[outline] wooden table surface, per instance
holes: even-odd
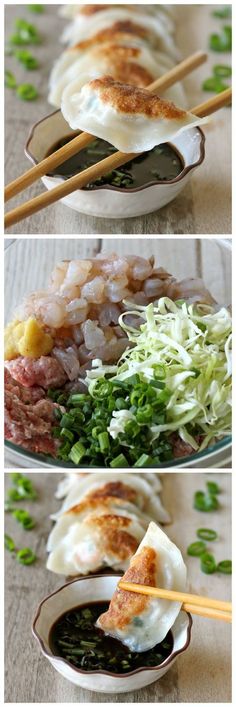
[[[81,689],[73,685],[58,674],[44,657],[31,633],[31,623],[37,607],[43,597],[64,583],[64,578],[48,571],[45,567],[46,556],[45,545],[51,525],[48,514],[59,508],[59,502],[53,497],[60,475],[56,473],[37,473],[28,475],[33,480],[38,492],[38,501],[21,504],[29,510],[37,522],[36,528],[27,534],[10,514],[6,514],[6,533],[13,537],[18,548],[30,545],[37,555],[38,559],[36,564],[28,567],[19,565],[10,553],[6,551],[5,580],[5,624],[6,660],[5,701],[13,703],[99,703],[143,702],[192,703],[218,702],[226,703],[231,701],[231,631],[230,624],[194,616],[191,645],[187,652],[180,656],[172,668],[160,681],[136,692],[114,695],[97,693]],[[202,526],[214,528],[219,533],[219,539],[214,545],[213,551],[218,561],[231,557],[230,541],[231,537],[231,474],[222,472],[213,474],[191,473],[163,474],[163,499],[171,515],[172,523],[165,529],[181,550],[188,568],[189,591],[221,599],[230,600],[231,578],[225,575],[206,575],[200,572],[198,559],[186,556],[186,546],[196,539],[195,530]],[[216,480],[222,489],[220,497],[221,509],[210,514],[199,513],[191,508],[194,490],[203,489],[208,478]],[[5,473],[6,487],[10,485],[10,475]]]
[[[191,181],[174,201],[159,211],[142,217],[126,219],[107,219],[91,217],[77,213],[60,203],[55,204],[8,229],[7,234],[140,234],[145,233],[156,234],[231,234],[231,183],[230,108],[225,108],[217,113],[204,129],[207,137],[205,162],[194,174]],[[6,68],[14,72],[20,82],[32,81],[39,90],[39,98],[34,102],[19,101],[13,90],[6,89],[5,122],[6,126],[5,147],[6,160],[5,179],[7,183],[29,168],[29,163],[24,154],[24,146],[32,124],[51,112],[53,108],[47,103],[48,78],[53,62],[63,49],[58,40],[66,20],[58,17],[58,5],[47,5],[43,15],[32,15],[25,6],[9,5],[5,7],[6,25],[6,38],[13,32],[14,20],[19,16],[35,23],[43,35],[43,44],[33,49],[41,64],[40,71],[26,72],[13,57],[6,57]],[[183,57],[197,50],[207,50],[209,33],[220,31],[222,22],[212,17],[213,5],[177,5],[176,41]],[[231,61],[227,54],[220,55],[210,51],[208,62],[186,79],[185,84],[189,107],[193,107],[212,95],[201,90],[201,81],[211,75],[211,66],[219,62],[227,64]],[[12,207],[42,192],[42,185],[39,181],[27,191],[12,200],[8,205]]]

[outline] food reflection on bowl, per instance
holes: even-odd
[[[203,162],[205,154],[204,146],[205,140],[203,132],[198,128],[190,128],[173,139],[169,148],[174,151],[176,159],[182,162],[183,168],[178,175],[167,181],[161,181],[153,175],[147,173],[146,181],[140,186],[134,187],[130,186],[124,187],[109,184],[87,189],[77,190],[64,198],[63,203],[79,212],[99,217],[120,218],[139,216],[159,209],[174,199],[184,187],[189,180],[192,173]],[[59,110],[47,116],[32,127],[25,149],[26,154],[33,164],[37,163],[50,153],[55,145],[75,134],[63,117]],[[47,189],[51,189],[63,182],[65,176],[60,175],[60,168],[57,168],[55,177],[47,175],[41,178]],[[158,153],[157,156],[157,165],[150,168],[158,171]],[[95,162],[99,159],[95,156]]]
[[[84,688],[99,692],[120,693],[139,689],[161,678],[173,664],[179,654],[183,652],[188,648],[190,641],[192,620],[190,615],[185,612],[181,611],[172,627],[173,646],[170,654],[160,665],[152,667],[142,667],[125,674],[116,674],[111,671],[96,670],[87,672],[81,668],[77,668],[63,658],[54,655],[50,643],[50,635],[52,627],[61,615],[73,608],[92,602],[109,602],[116,588],[121,575],[105,574],[100,576],[83,577],[64,585],[44,599],[39,606],[33,624],[33,634],[38,641],[42,652],[56,670],[71,682]]]

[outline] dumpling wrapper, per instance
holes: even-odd
[[[98,501],[107,496],[114,496],[135,505],[139,509],[157,522],[168,523],[170,520],[169,514],[163,506],[158,494],[153,492],[148,481],[145,481],[145,475],[139,476],[134,473],[133,474],[125,473],[125,474],[111,472],[107,473],[92,473],[88,475],[83,479],[76,482],[65,499],[59,512],[52,514],[51,518],[55,520],[63,513],[79,503],[87,497],[96,499]]]
[[[112,597],[108,611],[100,616],[96,625],[109,635],[121,641],[132,651],[142,652],[150,649],[162,641],[173,625],[181,608],[181,603],[141,595],[117,589]],[[147,531],[128,568],[123,577],[123,581],[132,582],[179,591],[185,591],[186,585],[186,568],[180,551],[176,546],[156,524],[151,522]]]
[[[63,43],[69,44],[69,46],[81,45],[81,49],[87,49],[89,45],[110,39],[110,28],[124,32],[126,28],[130,32],[140,37],[155,48],[161,51],[167,52],[175,61],[178,57],[178,53],[173,38],[166,29],[166,22],[165,15],[162,14],[150,16],[146,13],[134,13],[130,8],[112,6],[108,6],[105,10],[87,16],[77,15],[71,23],[65,27],[61,39]]]
[[[49,81],[50,90],[48,99],[51,104],[60,107],[63,90],[73,81],[77,80],[77,90],[81,89],[84,84],[96,78],[100,78],[109,73],[113,79],[132,85],[145,88],[157,78],[163,76],[174,63],[164,54],[150,50],[144,43],[139,44],[131,39],[129,43],[121,38],[94,47],[85,52],[74,49],[66,50],[55,63]],[[184,90],[179,82],[165,92],[166,97],[185,105]]]
[[[199,118],[170,102],[145,89],[135,87],[115,81],[109,75],[91,81],[78,91],[76,81],[69,84],[63,92],[62,97],[61,109],[64,117],[72,129],[85,131],[109,142],[119,150],[125,153],[136,153],[150,150],[155,146],[169,141],[182,131],[197,126],[206,122],[207,118]]]
[[[50,552],[55,549],[57,545],[62,539],[72,525],[81,523],[85,520],[93,516],[106,515],[115,515],[124,516],[138,522],[143,528],[143,536],[148,526],[150,519],[139,509],[133,504],[123,499],[112,496],[106,496],[100,499],[88,497],[87,495],[81,502],[65,512],[58,518],[49,536],[47,544],[47,551]]]
[[[144,534],[144,527],[136,520],[123,516],[109,514],[88,516],[82,523],[71,522],[68,527],[61,528],[61,538],[49,555],[47,563],[47,569],[60,574],[74,576],[92,573],[105,567],[109,567],[115,570],[124,570],[128,567],[130,559],[137,548]]]

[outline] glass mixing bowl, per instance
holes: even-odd
[[[8,322],[16,306],[22,299],[24,295],[30,291],[46,287],[51,272],[57,261],[74,258],[89,257],[100,251],[109,252],[115,251],[119,254],[138,254],[148,258],[154,253],[157,265],[167,268],[176,278],[202,277],[206,286],[219,304],[228,306],[231,302],[231,241],[227,239],[161,238],[139,238],[115,239],[110,238],[102,241],[94,238],[78,239],[21,239],[6,241],[5,262],[5,318]],[[201,452],[162,464],[159,468],[223,468],[231,466],[231,436],[227,436]],[[75,468],[74,464],[62,462],[43,455],[29,452],[6,440],[5,445],[5,467],[36,468],[68,469]],[[81,469],[88,468],[81,465]]]

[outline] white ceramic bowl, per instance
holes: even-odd
[[[170,655],[159,667],[140,668],[127,674],[116,674],[106,671],[85,671],[74,667],[64,659],[53,655],[49,643],[50,630],[56,619],[69,609],[91,601],[110,601],[121,575],[107,574],[93,576],[82,577],[64,585],[44,599],[39,606],[32,626],[33,634],[38,641],[43,654],[45,655],[56,670],[72,683],[96,692],[121,693],[136,690],[150,684],[164,675],[175,661],[177,656],[188,648],[190,642],[192,621],[191,615],[181,610],[172,629],[174,644]]]
[[[63,199],[63,203],[76,211],[97,217],[118,218],[124,218],[143,215],[159,209],[174,199],[188,182],[193,171],[202,164],[205,154],[204,146],[205,140],[203,132],[198,128],[193,128],[183,132],[173,140],[171,144],[182,156],[184,163],[184,168],[180,175],[168,182],[152,181],[139,188],[127,190],[123,188],[108,186],[97,187],[92,190],[77,190]],[[42,119],[32,127],[25,149],[26,156],[35,164],[42,160],[54,144],[67,135],[74,132],[67,123],[59,110]],[[65,178],[58,176],[46,176],[41,178],[48,191],[63,182]],[[60,167],[58,167],[58,173],[60,173]]]

